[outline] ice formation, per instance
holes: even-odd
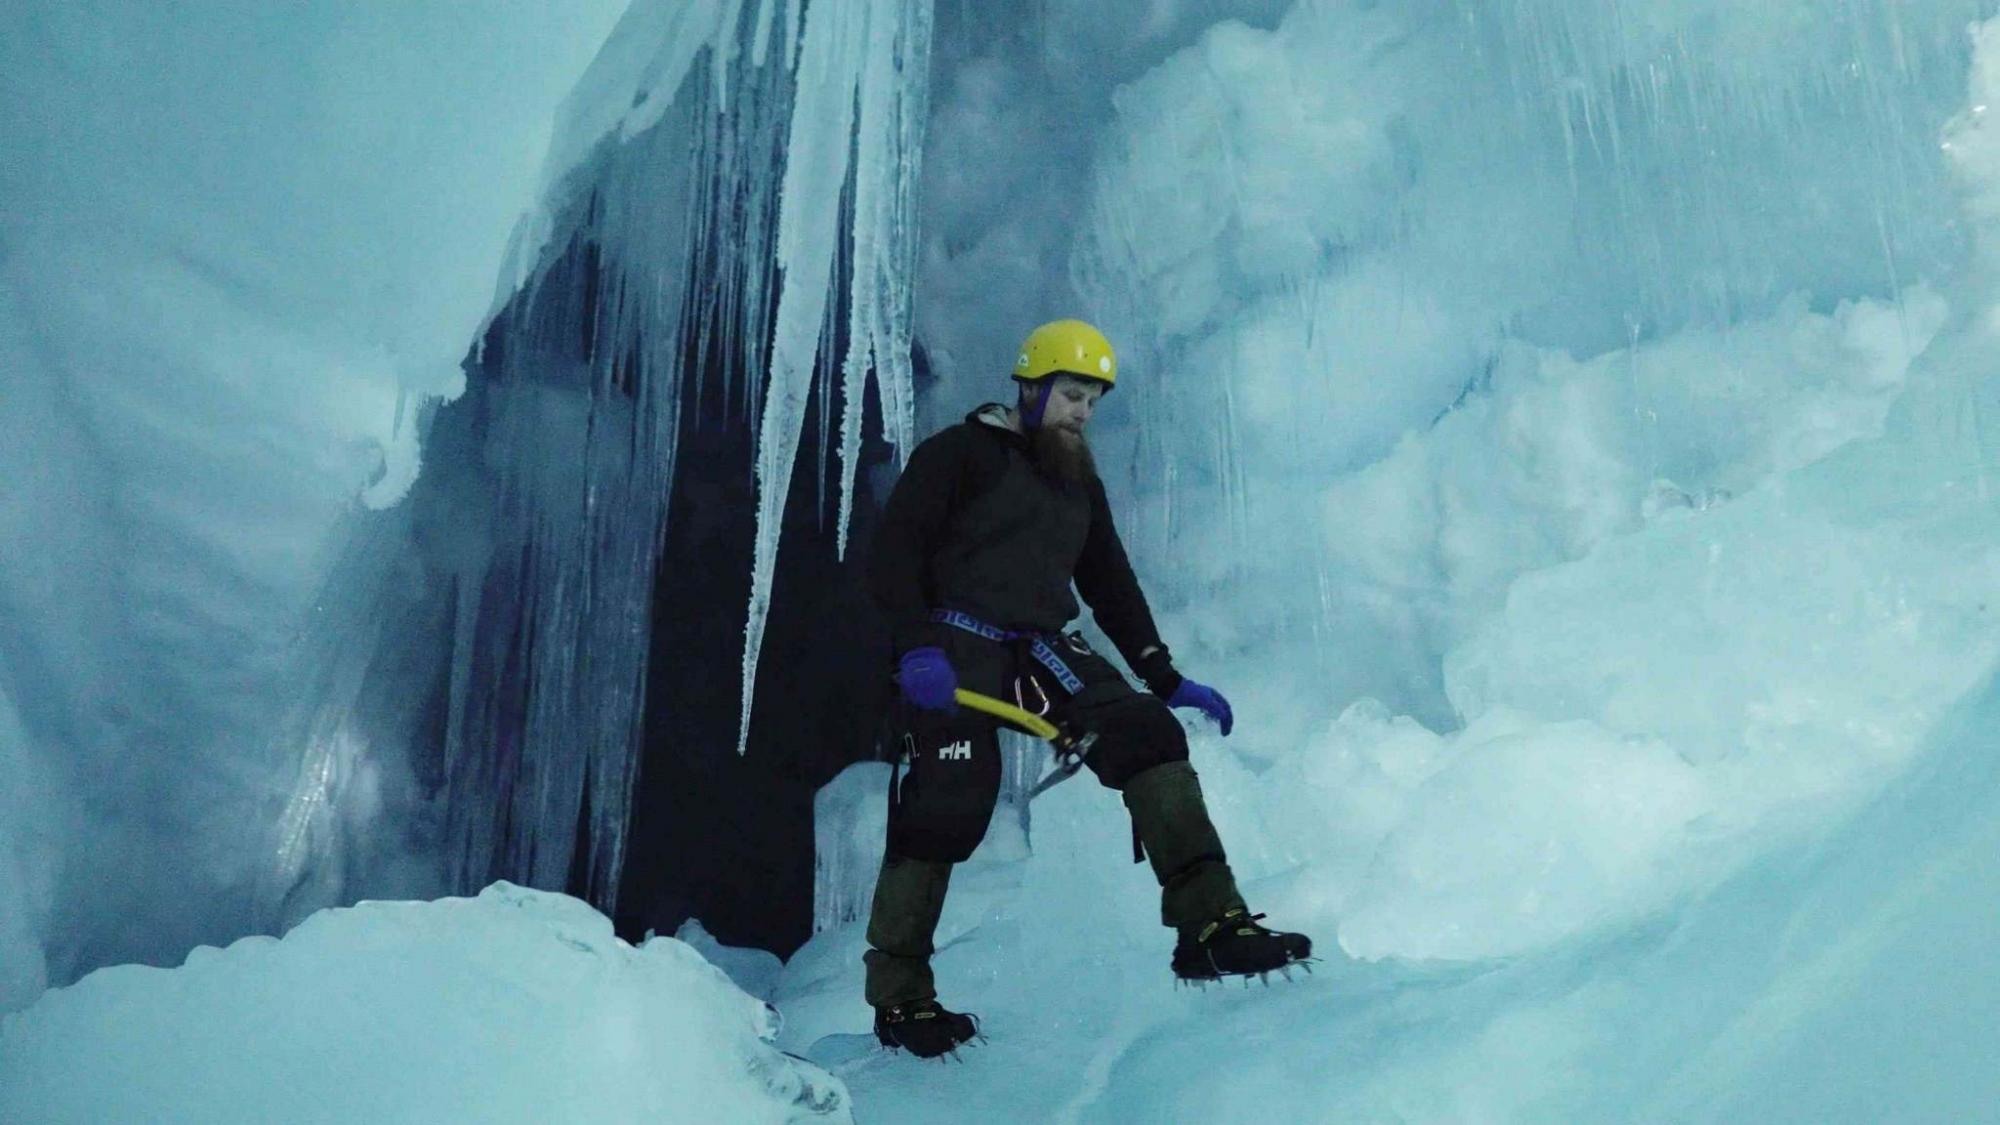
[[[815,857],[814,931],[819,932],[865,920],[872,899],[876,870],[880,865],[887,824],[887,798],[893,768],[887,763],[856,763],[819,790],[814,801]]]
[[[297,21],[258,8],[192,21],[142,3],[10,9],[0,69],[8,113],[0,235],[0,525],[37,548],[0,557],[0,1008],[100,961],[171,954],[344,896],[344,862],[478,883],[497,866],[553,883],[583,854],[599,890],[617,871],[654,539],[672,474],[675,380],[720,369],[759,427],[759,528],[743,667],[745,723],[790,471],[809,404],[839,422],[846,497],[868,369],[896,443],[920,433],[907,364],[915,323],[937,358],[931,422],[1005,389],[985,346],[1053,315],[1089,315],[1120,341],[1126,375],[1093,426],[1123,530],[1182,667],[1236,697],[1238,732],[1196,738],[1196,759],[1254,906],[1320,937],[1324,976],[1273,994],[1177,996],[1117,801],[1082,780],[1005,814],[952,891],[937,961],[948,999],[986,1015],[990,1041],[960,1069],[915,1071],[873,1051],[855,973],[879,830],[880,765],[845,774],[822,800],[820,933],[771,986],[789,1021],[780,1042],[837,1071],[880,1121],[985,1113],[1033,1120],[1290,1119],[1966,1119],[1990,1109],[1995,776],[1983,739],[1995,715],[1994,333],[2000,32],[1975,1],[1240,3],[1235,23],[1200,5],[1040,3],[1022,31],[1004,6],[939,6],[940,93],[930,105],[928,3],[642,2],[574,13],[324,4]],[[355,722],[358,670],[329,660],[303,717],[280,705],[299,665],[285,630],[322,584],[328,530],[360,500],[409,519],[425,395],[446,394],[486,312],[570,299],[553,265],[586,241],[627,264],[591,366],[533,372],[491,356],[492,490],[462,508],[451,629],[539,639],[526,706],[516,676],[452,647],[444,839],[386,847],[417,801],[398,752]],[[306,663],[395,606],[408,574],[376,557],[367,599],[320,599]],[[11,1044],[110,994],[96,977],[7,1024]],[[256,942],[177,970],[185,981],[283,949]],[[712,948],[761,990],[769,963]],[[319,917],[284,945],[302,951],[343,923]],[[429,119],[481,126],[441,147]]]
[[[228,940],[256,926],[253,892],[279,851],[287,794],[325,795],[328,779],[348,778],[354,817],[367,819],[368,758],[325,754],[308,770],[275,728],[304,679],[293,642],[322,585],[341,519],[362,504],[391,505],[419,471],[416,403],[461,386],[459,363],[490,307],[514,223],[538,198],[555,103],[573,87],[624,5],[598,0],[555,8],[515,2],[184,6],[114,2],[9,4],[0,16],[0,394],[4,526],[12,547],[0,553],[0,684],[21,723],[0,788],[45,819],[0,822],[0,851],[26,857],[31,909],[0,911],[36,926],[56,980],[109,960],[174,957],[198,941]]]
[[[910,361],[910,280],[915,247],[913,206],[928,79],[930,0],[870,0],[809,6],[797,79],[799,92],[787,143],[775,255],[782,278],[757,456],[758,521],[745,649],[739,750],[747,742],[756,673],[777,555],[781,516],[829,313],[829,274],[843,232],[851,240],[849,349],[841,361],[842,539],[850,510],[866,376],[873,369],[880,375],[886,428],[899,449],[908,451],[913,420]],[[852,178],[852,228],[842,232],[833,202]]]
[[[754,417],[771,387],[764,505],[781,511],[800,405],[827,315],[847,315],[845,475],[852,478],[863,376],[877,370],[891,439],[908,442],[910,211],[922,118],[929,3],[599,3],[552,11],[496,0],[483,6],[320,4],[308,11],[166,10],[140,3],[16,6],[7,14],[4,287],[0,292],[10,531],[43,545],[0,561],[5,691],[22,718],[8,785],[38,777],[35,820],[6,828],[37,941],[57,944],[57,977],[108,959],[170,956],[192,942],[283,924],[365,887],[388,894],[480,885],[495,872],[559,887],[579,854],[600,902],[616,884],[629,799],[652,576],[673,471],[678,379],[725,349],[751,377],[730,390]],[[486,491],[424,503],[448,522],[449,564],[421,577],[397,544],[436,401],[461,393],[461,361],[491,315],[532,309],[554,263],[583,236],[608,244],[626,266],[593,370],[495,368],[518,381],[482,402]],[[450,700],[440,767],[376,715],[386,659],[424,687],[435,666]],[[417,583],[452,585],[442,631],[411,652]],[[529,639],[519,668],[494,661],[492,637]],[[745,693],[768,596],[753,597]],[[71,904],[59,937],[49,930],[51,894]],[[679,334],[693,324],[727,326],[696,347]],[[767,589],[776,545],[773,517],[758,574]],[[766,298],[771,268],[793,278]]]

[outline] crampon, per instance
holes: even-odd
[[[874,1027],[879,1041],[886,1048],[906,1050],[920,1058],[956,1057],[957,1047],[980,1039],[977,1016],[946,1010],[932,998],[905,1004],[876,1008]]]
[[[1259,978],[1266,983],[1273,972],[1290,979],[1290,969],[1295,966],[1311,972],[1311,940],[1303,934],[1275,931],[1260,924],[1263,914],[1249,914],[1239,906],[1202,926],[1183,928],[1173,953],[1172,968],[1178,981],[1200,985],[1230,977]]]

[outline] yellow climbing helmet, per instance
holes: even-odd
[[[1067,374],[1102,382],[1108,391],[1115,383],[1117,366],[1116,356],[1108,340],[1098,329],[1080,320],[1067,319],[1052,322],[1036,328],[1021,345],[1013,376],[1017,380],[1036,382],[1054,374]]]

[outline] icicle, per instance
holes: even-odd
[[[445,628],[451,664],[438,675],[448,699],[440,751],[448,883],[469,891],[497,877],[560,889],[580,876],[594,904],[614,908],[637,769],[657,567],[675,466],[685,367],[725,346],[715,318],[739,315],[748,355],[762,360],[761,306],[736,298],[743,288],[761,289],[769,258],[757,188],[771,176],[790,76],[751,68],[754,45],[741,42],[755,15],[745,0],[694,4],[639,0],[562,109],[543,206],[516,243],[533,280],[506,303],[501,348],[485,357],[486,375],[451,422],[465,494],[487,498],[485,507],[453,504],[465,526],[438,565],[453,576]],[[459,487],[449,474],[431,487]]]
[[[843,550],[859,443],[860,408],[870,362],[880,364],[891,341],[880,327],[884,305],[908,304],[908,253],[899,239],[891,239],[887,256],[896,273],[884,277],[884,234],[908,230],[894,215],[910,208],[916,161],[902,144],[921,124],[909,125],[902,116],[903,86],[922,86],[928,75],[908,65],[927,56],[930,0],[869,0],[850,4],[821,4],[808,7],[780,206],[777,254],[782,284],[756,455],[758,505],[750,603],[745,633],[739,752],[747,749],[748,729],[783,517],[832,285],[841,189],[848,179],[858,101],[862,131],[854,177],[853,272],[848,279],[853,335],[842,376],[846,387],[842,433],[841,543]]]
[[[752,37],[752,48],[751,61],[753,67],[762,68],[767,60],[770,35],[779,0],[759,0]]]
[[[855,90],[872,3],[819,4],[809,8],[797,75],[797,95],[787,146],[787,164],[781,190],[777,253],[782,282],[755,462],[758,497],[750,605],[744,643],[739,752],[746,750],[756,671],[767,616],[783,515],[831,285],[839,194],[847,174],[852,135]]]
[[[796,69],[799,62],[799,53],[801,46],[801,7],[805,0],[785,0],[785,13],[783,26],[785,42],[785,65],[788,70]]]
[[[882,356],[879,309],[882,301],[895,298],[879,284],[886,229],[895,200],[892,186],[884,182],[894,175],[891,163],[897,138],[893,133],[896,95],[894,29],[884,21],[873,21],[869,28],[867,57],[860,84],[859,127],[856,148],[848,350],[841,371],[842,411],[839,454],[841,463],[839,520],[836,541],[837,554],[844,559],[853,503],[853,487],[861,445],[867,372]]]
[[[917,198],[923,141],[929,117],[928,86],[933,14],[931,0],[904,0],[904,14],[895,48],[900,81],[895,118],[897,145],[892,155],[894,200],[885,226],[889,249],[882,257],[881,283],[889,296],[877,305],[883,319],[877,346],[877,383],[882,402],[885,437],[896,448],[899,462],[906,459],[915,441],[914,375],[911,360],[914,337],[912,290],[916,272],[919,246]]]

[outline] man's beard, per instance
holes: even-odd
[[[1095,477],[1096,473],[1093,457],[1083,433],[1059,427],[1041,426],[1032,431],[1031,446],[1035,462],[1047,473],[1056,479],[1070,483],[1083,483]]]

